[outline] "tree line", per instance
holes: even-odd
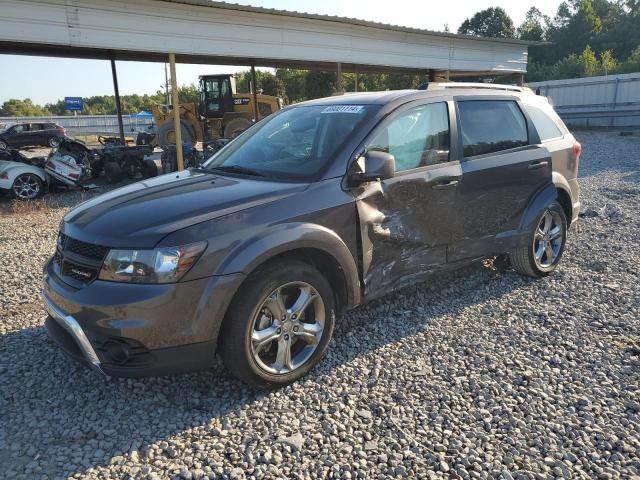
[[[528,71],[525,78],[528,82],[640,71],[640,0],[568,0],[560,4],[554,17],[543,15],[537,7],[531,7],[522,24],[516,27],[504,9],[497,7],[481,10],[461,24],[458,33],[469,35],[502,38],[517,38],[523,40],[550,43],[529,47]],[[289,69],[276,69],[274,73],[257,70],[257,87],[267,94],[281,97],[287,104],[331,95],[337,91],[336,73]],[[423,75],[367,73],[358,75],[357,91],[391,90],[416,87],[427,79]],[[0,116],[71,115],[65,109],[63,100],[41,106],[28,99],[13,99],[6,101],[0,108]],[[142,110],[150,111],[152,104],[166,104],[166,93],[159,89],[154,95],[121,95],[123,114],[134,114]],[[83,115],[116,114],[114,95],[85,97]],[[198,85],[180,86],[178,94],[181,103],[199,101]],[[239,93],[249,92],[250,71],[236,73],[237,88]],[[356,74],[344,72],[341,79],[342,88],[348,91],[355,91]]]

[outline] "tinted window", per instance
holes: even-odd
[[[368,143],[367,149],[383,151],[394,155],[396,162],[396,172],[449,161],[449,124],[448,111],[446,103],[433,103],[412,108],[402,113],[381,128]]]
[[[549,113],[546,113],[543,109],[536,106],[526,105],[525,107],[542,141],[562,136],[562,132],[552,119]]]
[[[516,102],[510,101],[475,100],[458,102],[458,106],[461,123],[464,156],[467,157],[501,151],[529,144],[528,139],[526,121]]]
[[[269,117],[250,128],[209,159],[205,164],[206,168],[225,167],[241,167],[255,171],[267,177],[290,179],[311,180],[322,170],[339,150],[342,145],[370,113],[374,112],[380,107],[361,105],[314,105],[289,108]]]

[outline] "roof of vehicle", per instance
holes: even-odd
[[[414,96],[420,98],[427,98],[448,95],[495,95],[506,94],[518,96],[522,94],[534,94],[529,88],[510,85],[494,84],[446,82],[448,83],[431,83],[420,89],[414,89],[368,92],[349,92],[339,95],[306,101],[295,105],[350,105],[357,104],[384,105],[405,97]]]

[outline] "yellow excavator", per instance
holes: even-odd
[[[253,124],[255,115],[253,93],[240,94],[236,93],[234,76],[227,74],[209,75],[199,77],[200,95],[199,104],[191,103],[180,104],[180,120],[183,143],[194,143],[223,138],[234,138]],[[175,131],[173,118],[174,112],[169,106],[155,105],[152,108],[156,132],[154,143],[163,148],[170,144],[175,144]],[[258,106],[257,110],[258,116],[257,121],[282,108],[282,98],[260,94],[255,94]]]

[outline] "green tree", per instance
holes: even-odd
[[[478,12],[472,17],[464,21],[458,30],[458,33],[479,36],[499,38],[515,38],[515,30],[513,22],[504,9],[497,7],[492,7]]]
[[[600,61],[602,68],[604,75],[615,73],[617,66],[617,62],[611,50],[605,50],[600,56]]]
[[[581,76],[594,76],[599,75],[601,71],[601,67],[597,57],[595,53],[591,47],[588,45],[581,54],[579,58],[578,62],[582,69]]]
[[[34,104],[30,98],[23,99],[25,100],[15,99],[10,99],[4,102],[0,110],[0,115],[5,116],[40,116],[51,115],[51,112],[39,105]]]
[[[531,7],[527,13],[526,12],[525,20],[518,28],[518,37],[521,39],[531,41],[544,41],[546,34],[546,26],[549,22],[548,17],[544,16],[540,10],[535,7]]]
[[[334,72],[314,71],[309,71],[306,76],[305,81],[305,90],[307,98],[310,99],[325,97],[332,95],[336,92],[336,77]]]
[[[276,69],[276,77],[281,80],[284,86],[286,94],[285,97],[288,103],[295,103],[303,101],[307,98],[305,90],[305,81],[307,73],[307,70],[291,69]]]
[[[631,54],[627,59],[618,66],[617,73],[627,73],[640,72],[640,46],[638,46]]]

